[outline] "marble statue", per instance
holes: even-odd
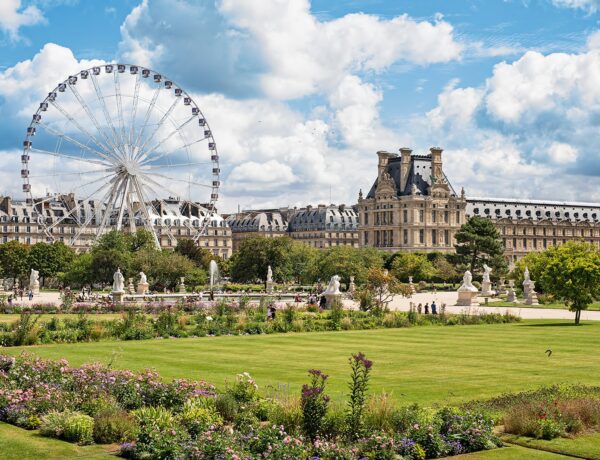
[[[119,267],[115,273],[114,272],[113,279],[113,287],[112,291],[117,293],[121,293],[124,292],[124,277],[120,270],[120,268]]]
[[[484,273],[483,274],[483,281],[486,282],[490,282],[490,274],[492,271],[491,267],[487,266],[487,264],[483,264]]]
[[[140,278],[139,283],[143,284],[147,283],[147,277],[144,272],[140,272],[139,274]]]
[[[464,275],[463,278],[463,282],[459,289],[460,290],[468,291],[473,292],[477,292],[477,288],[472,284],[472,276],[471,271],[467,270]]]
[[[523,284],[530,284],[531,280],[530,278],[530,274],[527,266],[525,269],[524,276],[524,280]]]
[[[33,269],[31,269],[30,278],[30,287],[31,287],[36,284],[39,284],[39,271],[37,271]]]
[[[269,264],[267,272],[267,283],[274,281],[272,279],[272,277],[273,275],[271,266]]]
[[[325,295],[329,294],[330,295],[340,295],[341,293],[339,289],[340,285],[340,277],[337,275],[335,275],[331,277],[329,284],[325,291],[322,293]]]

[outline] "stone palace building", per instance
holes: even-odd
[[[347,246],[358,247],[358,225],[359,221],[356,207],[341,205],[326,205],[322,204],[314,207],[310,205],[304,208],[290,208],[255,210],[244,211],[226,216],[226,221],[232,232],[234,252],[239,246],[240,242],[244,239],[252,236],[273,237],[288,236],[316,248],[323,249],[338,246]]]
[[[589,241],[600,248],[600,204],[508,199],[480,198],[467,198],[463,189],[457,194],[443,171],[442,149],[435,147],[426,155],[413,155],[411,149],[401,148],[400,155],[383,151],[377,152],[378,158],[377,178],[365,197],[360,191],[358,201],[358,212],[360,216],[359,235],[360,245],[374,247],[391,252],[400,251],[449,252],[454,251],[454,236],[469,216],[478,215],[491,219],[497,227],[502,237],[507,260],[514,262],[530,251],[543,250],[552,245],[559,245],[573,239]]]
[[[85,251],[92,245],[101,222],[94,221],[80,233],[79,221],[86,215],[91,216],[100,205],[94,201],[77,200],[74,195],[70,194],[50,200],[43,200],[43,206],[34,206],[23,201],[14,201],[8,196],[0,197],[0,243],[15,240],[27,244],[42,242],[62,241],[80,251]],[[194,229],[207,216],[208,210],[199,203],[192,203],[176,199],[155,201],[152,207],[153,211],[150,216],[157,231],[160,245],[164,248],[175,248],[178,239],[191,238],[196,233]],[[209,224],[205,234],[198,239],[199,246],[206,248],[216,255],[226,259],[232,255],[232,242],[231,231],[224,218],[214,212],[210,217]],[[136,225],[141,228],[144,224],[139,220]],[[64,215],[72,215],[72,218],[62,219]],[[40,225],[40,219],[44,219],[45,225]]]

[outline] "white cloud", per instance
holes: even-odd
[[[11,40],[15,41],[20,40],[19,29],[24,26],[29,26],[45,22],[43,14],[36,6],[32,5],[23,8],[21,4],[21,0],[2,0],[0,3],[0,30],[8,34]]]
[[[438,129],[448,126],[463,128],[470,124],[475,112],[479,106],[483,95],[483,90],[476,88],[456,88],[459,82],[457,79],[453,79],[438,96],[438,105],[425,115],[433,128]]]
[[[426,21],[418,22],[406,15],[397,16],[389,20],[366,14],[349,14],[338,19],[324,22],[318,20],[311,14],[308,0],[286,2],[267,0],[258,3],[248,0],[221,0],[220,11],[229,17],[235,26],[252,34],[260,44],[261,53],[268,66],[268,71],[261,78],[262,88],[269,96],[281,99],[293,99],[316,93],[330,93],[349,74],[359,71],[382,71],[397,61],[405,61],[417,64],[428,64],[453,60],[459,58],[464,45],[455,40],[452,25],[441,20],[433,24]]]
[[[548,150],[548,154],[552,160],[556,163],[561,164],[571,163],[576,161],[578,156],[578,152],[576,148],[568,144],[557,142],[553,142],[550,146]]]
[[[595,13],[598,9],[600,5],[599,0],[551,0],[554,5],[558,7],[563,7],[584,10],[589,13]]]

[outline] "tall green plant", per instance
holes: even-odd
[[[349,383],[349,388],[350,392],[346,417],[347,435],[349,439],[355,440],[364,435],[364,418],[370,372],[372,368],[373,362],[367,359],[363,353],[359,352],[350,356],[349,361],[351,369],[351,379]]]

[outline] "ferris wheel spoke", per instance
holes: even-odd
[[[133,144],[133,151],[137,157],[137,150],[139,146],[145,130],[148,125],[148,122],[153,109],[155,107],[156,101],[160,92],[161,88],[160,84],[158,84],[153,94],[153,96],[149,104],[145,114],[144,121],[139,131],[134,146]]]
[[[169,164],[145,164],[142,168],[142,170],[155,169],[168,168],[183,167],[201,165],[205,165],[212,164],[212,162],[193,162],[189,163]]]
[[[112,122],[112,118],[110,115],[101,89],[93,72],[90,76],[97,96],[101,104],[102,110],[108,125],[113,134],[114,145],[118,147],[119,145],[118,136]],[[125,153],[117,149],[115,150],[123,156]]]
[[[122,96],[121,95],[120,83],[119,72],[114,72],[115,90],[115,95],[117,106],[118,117],[120,130],[121,145],[127,144],[126,143],[125,128],[123,116]]]
[[[41,178],[54,177],[73,176],[87,174],[92,174],[109,172],[114,171],[114,168],[107,168],[105,169],[81,171],[77,172],[62,172],[45,174],[37,175],[30,175],[29,178]]]
[[[128,176],[125,180],[125,183],[124,190],[119,211],[117,222],[117,230],[121,230],[122,224],[122,220],[128,193],[129,192],[130,180]]]
[[[174,197],[182,195],[179,193],[175,192],[165,185],[161,183],[158,182],[151,177],[147,174],[146,174],[142,176],[146,183],[149,182],[153,184],[159,188],[161,190],[163,190],[167,192]],[[158,194],[157,197],[159,196]]]
[[[100,127],[99,123],[91,110],[74,85],[67,85],[80,104],[84,109],[86,113],[94,125],[96,129],[96,131],[102,135],[107,143],[113,148],[107,152],[113,156],[115,156],[113,152],[117,150],[116,144],[113,144],[109,138]]]
[[[139,148],[139,156],[143,152],[145,147],[149,144],[165,121],[167,120],[177,105],[181,98],[176,98],[171,105],[168,110],[164,113],[162,117],[150,135]]]
[[[74,126],[86,136],[96,144],[105,155],[110,156],[111,152],[110,148],[105,145],[96,139],[96,137],[94,136],[79,123],[59,104],[55,101],[52,101],[53,106],[63,114],[70,122]],[[39,124],[46,128],[46,129],[50,129],[48,125],[39,122]]]
[[[167,176],[163,174],[152,172],[154,173],[149,173],[145,174],[145,177],[149,176],[147,175],[152,175],[160,177],[165,179],[179,182],[183,182],[189,185],[194,185],[198,186],[212,189],[213,187],[212,185],[204,184],[195,181],[189,180],[173,177]]]
[[[193,120],[196,116],[194,115],[187,120],[183,123],[179,125],[176,129],[172,131],[163,139],[148,151],[144,151],[140,147],[140,152],[138,158],[141,161],[148,158],[150,154],[157,150],[164,142],[168,141],[171,137],[180,132],[181,128],[182,129]],[[160,158],[165,155],[164,154],[160,154],[153,158],[155,160]]]
[[[76,200],[75,206],[58,220],[48,227],[47,229],[50,230],[54,228],[61,223],[66,219],[72,216],[73,212],[79,209],[79,206]],[[104,183],[100,187],[90,194],[81,202],[84,203],[97,193],[109,185],[111,183]]]
[[[167,236],[170,240],[172,242],[177,241],[177,237],[173,234],[170,223],[169,225],[165,224],[165,228],[166,228],[168,234]],[[154,193],[161,205],[166,207],[166,203],[162,199],[158,199],[159,194],[156,193],[155,189],[154,189],[146,183],[144,186],[149,189],[152,193]],[[161,215],[158,209],[154,205],[152,201],[150,201],[150,204],[158,216],[161,217]]]
[[[86,163],[97,164],[103,166],[112,166],[111,164],[98,160],[87,158],[74,156],[61,153],[57,152],[53,152],[32,147],[29,149],[34,153],[38,153],[51,156],[60,157],[67,159],[84,162]]]
[[[117,196],[118,192],[122,185],[123,179],[121,176],[117,176],[113,185],[110,191],[110,195],[106,204],[100,227],[99,226],[98,232],[99,237],[102,235],[111,216]]]
[[[154,157],[148,158],[141,162],[141,164],[152,164],[151,162],[155,161],[161,158],[174,152],[186,149],[191,146],[204,141],[209,137],[204,137],[189,143],[184,144],[173,149],[164,151],[160,154]],[[211,162],[207,164],[213,164]]]
[[[129,140],[129,144],[132,145],[134,144],[135,121],[136,117],[139,99],[140,77],[139,71],[136,75],[136,78],[133,99],[133,103],[131,119],[130,127]]]
[[[161,245],[155,230],[151,223],[151,217],[148,211],[146,198],[141,187],[137,177],[132,177],[134,187],[138,196],[144,217],[142,220],[143,225],[147,228],[148,231],[152,233],[157,248],[160,249]],[[157,213],[159,217],[161,215]]]

